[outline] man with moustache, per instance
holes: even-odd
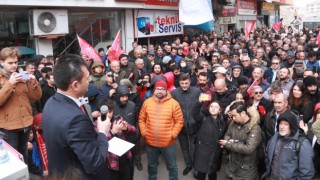
[[[282,85],[282,89],[289,91],[290,91],[292,87],[295,82],[291,77],[290,79],[290,70],[286,67],[282,67],[281,69],[280,67],[279,75],[279,79]]]
[[[308,98],[314,105],[319,102],[320,98],[320,91],[317,83],[317,79],[313,76],[308,76],[302,80],[304,81],[303,82],[306,88],[306,92],[305,93],[308,97]]]
[[[299,134],[299,128],[298,121],[294,115],[290,112],[285,112],[279,116],[277,120],[277,125],[276,127],[277,131],[270,140],[267,146],[266,151],[266,164],[267,170],[262,178],[273,179],[312,179],[314,175],[315,171],[314,172],[313,157],[314,155],[312,147],[309,141],[304,136]],[[297,147],[297,142],[299,144]]]

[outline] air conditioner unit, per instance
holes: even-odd
[[[38,9],[34,10],[30,10],[29,13],[29,29],[30,35],[37,36],[49,35],[56,34],[67,34],[69,33],[68,14],[67,10],[53,10],[45,9],[47,10],[41,9]]]

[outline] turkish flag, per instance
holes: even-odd
[[[42,137],[38,131],[36,131],[37,140],[38,144],[38,149],[41,157],[43,169],[44,171],[48,170],[48,160],[46,148],[45,144]]]
[[[257,20],[256,19],[252,21],[252,23],[245,21],[245,35],[248,36],[249,36],[250,32],[252,32],[254,28],[255,24]]]
[[[120,29],[113,43],[112,44],[111,48],[108,54],[108,60],[113,61],[119,61],[119,57],[121,54],[125,54],[125,53],[121,47],[120,44]]]
[[[259,82],[258,84],[258,81],[255,80],[248,89],[247,92],[251,98],[252,96],[252,90],[254,86],[258,86]]]
[[[81,37],[77,36],[79,44],[81,49],[81,53],[82,55],[86,55],[87,56],[95,61],[102,61],[100,56],[97,53],[94,48],[83,39]]]
[[[320,42],[320,32],[319,32],[316,40],[316,44],[319,44]]]
[[[280,21],[278,22],[273,24],[272,26],[273,28],[276,32],[277,34],[279,32],[282,25],[282,22]]]

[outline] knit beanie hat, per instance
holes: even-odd
[[[239,86],[242,85],[247,84],[245,85],[249,84],[248,80],[249,79],[245,76],[242,75],[238,77],[237,81]]]
[[[303,83],[304,83],[306,87],[313,85],[317,85],[317,79],[313,76],[307,76],[307,77],[303,79]]]
[[[160,87],[165,88],[163,89],[167,90],[167,86],[166,82],[162,80],[158,80],[155,85],[155,88]]]

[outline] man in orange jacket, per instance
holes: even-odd
[[[178,102],[172,98],[171,94],[167,90],[167,84],[162,80],[158,80],[155,85],[154,92],[153,96],[146,100],[143,105],[140,112],[139,117],[139,124],[141,135],[146,141],[146,147],[148,162],[148,166],[149,180],[153,180],[157,179],[157,173],[158,161],[160,153],[164,156],[169,172],[169,180],[178,179],[178,170],[176,162],[176,150],[175,141],[179,133],[183,126],[184,122],[182,112],[180,106]]]

